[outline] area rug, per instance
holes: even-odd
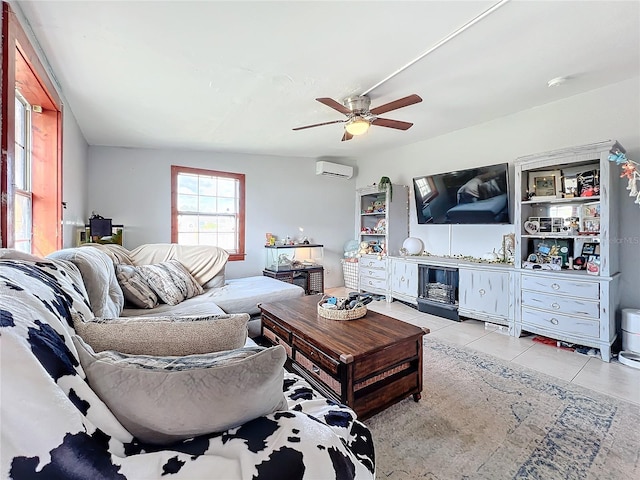
[[[424,374],[422,399],[417,403],[408,398],[365,421],[373,432],[376,450],[377,478],[384,480],[425,479],[432,480],[471,479],[596,479],[600,480],[640,478],[640,406],[583,388],[466,348],[441,342],[426,336],[424,344]]]

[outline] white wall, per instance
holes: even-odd
[[[226,272],[229,279],[262,274],[265,260],[265,233],[269,231],[281,239],[287,235],[298,237],[300,226],[312,242],[324,244],[325,288],[343,285],[341,263],[344,243],[354,236],[355,194],[355,179],[348,180],[315,175],[315,160],[307,158],[288,158],[242,154],[101,147],[89,147],[88,177],[89,213],[93,211],[125,225],[124,245],[130,249],[145,243],[171,242],[170,181],[170,165],[178,165],[246,174],[246,260],[228,263]],[[347,159],[337,159],[335,163],[356,163]]]
[[[78,228],[83,228],[88,218],[87,203],[87,169],[88,145],[70,109],[63,109],[63,184],[62,199],[66,204],[66,208],[63,208],[63,248],[76,246],[76,236]]]
[[[369,156],[358,163],[359,171],[357,187],[373,183],[383,175],[389,176],[393,182],[410,185],[414,176],[450,171],[453,164],[455,169],[507,162],[512,163],[518,157],[535,153],[611,139],[619,141],[627,150],[630,159],[640,163],[640,80],[636,78],[569,98],[426,141]],[[410,197],[410,234],[423,240],[428,251],[435,254],[464,254],[478,256],[499,248],[503,234],[515,231],[513,225],[499,226],[464,226],[418,225],[416,220],[415,201],[411,190]],[[633,203],[626,190],[626,180],[620,178],[620,236],[622,275],[621,307],[640,308],[640,300],[637,295],[640,274],[640,206]]]

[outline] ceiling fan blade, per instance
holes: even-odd
[[[414,104],[422,102],[422,98],[415,94],[408,96],[389,103],[383,105],[370,110],[370,113],[374,115],[382,114],[387,112],[405,107]]]
[[[316,98],[317,101],[346,115],[350,114],[351,110],[335,100],[330,98],[322,97],[324,98]]]
[[[310,128],[326,125],[338,123],[344,123],[344,120],[336,120],[334,121],[333,121],[321,123],[309,125],[293,128],[294,131]]]
[[[370,123],[373,125],[391,128],[402,130],[407,130],[414,124],[407,122],[394,120],[382,118],[377,118]]]
[[[341,141],[346,141],[351,139],[354,137],[350,133],[345,130],[344,134]]]

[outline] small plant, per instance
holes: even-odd
[[[383,176],[380,180],[378,184],[378,189],[380,192],[384,192],[389,191],[389,200],[392,201],[392,183],[389,177]]]

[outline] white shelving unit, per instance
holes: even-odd
[[[625,150],[616,142],[609,141],[523,157],[516,160],[516,207],[515,211],[516,247],[515,268],[521,274],[516,279],[515,335],[519,336],[523,330],[571,343],[599,348],[604,361],[610,361],[611,346],[616,338],[616,309],[619,303],[617,285],[620,280],[617,243],[618,231],[617,214],[617,198],[614,192],[614,181],[618,180],[608,159],[609,153],[614,149]],[[597,172],[599,195],[565,197],[561,187],[564,175],[580,172]],[[599,271],[592,275],[586,270],[576,270],[568,266],[570,257],[575,262],[581,255],[585,246],[599,250]],[[537,198],[530,188],[533,180],[547,175],[554,171],[557,194]],[[549,264],[538,261],[550,249],[561,257],[562,269],[548,271]],[[533,233],[524,226],[531,218],[540,220],[541,230]],[[574,232],[565,228],[571,218],[577,219],[579,232]],[[562,218],[562,222],[553,222],[553,218]]]
[[[409,190],[407,186],[393,184],[392,191],[380,192],[376,185],[362,188],[357,190],[356,199],[356,238],[373,246],[376,251],[362,256],[359,262],[359,290],[387,296],[387,300],[391,301],[389,282],[387,255],[398,255],[403,242],[409,235]]]

